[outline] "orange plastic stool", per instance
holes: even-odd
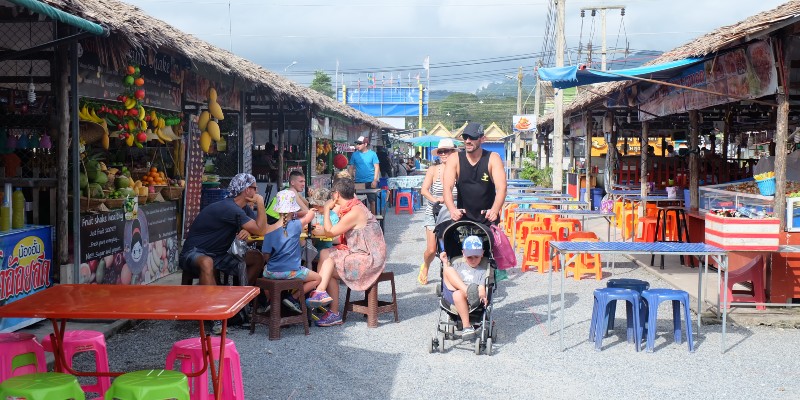
[[[567,241],[572,241],[576,239],[597,239],[599,240],[595,232],[589,231],[577,231],[572,233],[567,237]]]
[[[581,230],[581,225],[579,220],[573,219],[558,219],[560,220],[553,221],[550,227],[550,229],[556,233],[558,240],[565,240],[572,232]]]
[[[64,332],[63,345],[63,352],[67,367],[71,368],[75,354],[83,352],[94,352],[95,366],[97,372],[109,372],[109,368],[105,338],[102,332],[90,330],[73,330]],[[104,396],[106,391],[110,388],[111,382],[108,376],[97,377],[96,384],[82,384],[81,389],[86,392],[93,392]],[[46,352],[53,352],[53,348],[50,336],[46,336],[42,342],[42,346]],[[56,372],[66,372],[59,365],[56,361]]]
[[[575,261],[565,266],[564,271],[565,278],[569,272],[573,273],[574,280],[579,281],[584,274],[595,274],[595,277],[598,281],[602,279],[602,264],[600,254],[581,254],[573,260]],[[572,241],[579,242],[597,242],[597,239],[587,238],[576,238]]]
[[[634,238],[634,242],[654,242],[656,230],[657,218],[655,217],[645,216],[647,217],[641,217],[637,222],[636,235]]]
[[[552,226],[553,222],[557,220],[557,215],[547,214],[535,214],[535,219],[536,217],[537,221],[542,222],[544,227],[544,230],[552,230]]]
[[[16,376],[32,373],[41,372],[47,372],[47,366],[44,351],[41,345],[31,333],[0,333],[0,382]]]
[[[556,239],[556,232],[541,230],[531,232],[525,239],[525,250],[522,264],[521,271],[525,272],[535,267],[539,273],[544,273],[546,268],[549,270],[552,266],[549,257],[549,242]]]
[[[395,215],[400,214],[401,211],[407,211],[411,214],[413,214],[413,206],[414,206],[412,198],[412,194],[409,192],[399,192],[395,194],[396,199],[395,210]],[[405,200],[405,205],[402,205],[403,202],[400,200]]]
[[[544,230],[542,222],[538,222],[531,218],[526,218],[518,223],[517,227],[517,231],[516,242],[518,251],[524,251],[526,247],[526,237],[532,232],[540,230]]]

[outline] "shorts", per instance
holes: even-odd
[[[214,269],[223,271],[227,273],[238,267],[239,260],[234,257],[229,255],[227,252],[221,255],[213,255],[201,249],[195,247],[181,254],[179,258],[179,267],[183,270],[191,272],[195,275],[199,274],[199,270],[195,262],[198,257],[203,256],[207,256],[213,258]]]
[[[433,231],[436,225],[435,220],[432,214],[426,214],[423,223],[424,227],[431,231]]]
[[[290,279],[299,279],[305,281],[309,274],[309,270],[305,267],[301,266],[298,270],[286,271],[279,271],[273,272],[265,269],[263,275],[264,278],[269,279],[285,280]]]

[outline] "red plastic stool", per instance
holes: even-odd
[[[728,298],[727,306],[730,308],[730,302],[745,302],[766,303],[764,287],[764,265],[763,258],[760,254],[744,266],[738,269],[729,271],[728,278],[728,286],[726,291]],[[733,290],[733,286],[737,283],[752,282],[752,289],[748,290]],[[756,310],[764,310],[767,308],[762,305],[757,305]],[[724,283],[720,281],[720,292],[722,297]],[[720,297],[720,304],[723,302]]]
[[[222,399],[230,400],[235,399],[244,399],[240,357],[234,342],[226,337],[225,346],[224,365],[222,381]],[[180,370],[184,373],[196,372],[202,368],[204,356],[202,352],[201,338],[191,338],[175,342],[167,357],[165,369],[172,370],[176,361],[180,361]],[[208,387],[208,371],[201,375],[189,378],[190,400],[204,400],[210,398]],[[217,361],[219,354],[220,338],[212,335],[211,339],[212,347],[212,353]]]
[[[635,242],[655,242],[657,219],[658,218],[646,216],[648,217],[640,217],[637,222],[636,235],[634,239]],[[639,229],[641,226],[641,230]]]
[[[408,192],[399,192],[395,194],[396,201],[395,206],[395,213],[396,215],[400,213],[400,211],[407,211],[411,214],[413,214],[413,206],[414,206],[412,198],[412,193]],[[405,205],[402,205],[402,200],[405,200]]]
[[[73,330],[64,332],[63,347],[63,351],[67,367],[71,368],[74,355],[83,352],[93,352],[95,356],[95,368],[97,372],[109,372],[109,368],[105,338],[102,332],[90,330]],[[81,385],[82,391],[99,393],[102,397],[111,386],[110,377],[97,377],[96,383],[89,385]],[[42,342],[43,349],[48,352],[53,352],[53,347],[51,341],[51,337],[47,336]],[[66,372],[59,364],[58,358],[56,361],[56,372]]]
[[[37,372],[47,372],[47,366],[43,348],[36,339],[34,335],[25,333],[0,333],[0,382],[16,376]]]

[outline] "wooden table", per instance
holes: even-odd
[[[51,336],[56,363],[56,371],[64,371],[77,376],[120,376],[123,372],[78,372],[67,366],[63,350],[63,341],[67,319],[93,319],[112,320],[121,319],[144,320],[199,320],[199,329],[205,364],[201,370],[187,375],[192,377],[201,375],[209,368],[216,400],[221,399],[221,380],[225,346],[219,345],[219,367],[215,367],[210,335],[205,334],[204,321],[222,320],[220,343],[224,344],[228,320],[259,294],[259,288],[248,286],[217,286],[107,285],[68,284],[54,286],[0,307],[0,317],[25,317],[46,318],[51,320],[54,332]]]

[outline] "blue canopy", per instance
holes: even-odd
[[[402,139],[403,142],[409,143],[415,146],[428,147],[437,146],[441,140],[446,138],[434,135],[426,135],[424,136],[414,137],[406,139]],[[455,145],[461,145],[462,141],[456,139],[452,139]]]
[[[643,66],[627,69],[615,70],[606,72],[598,70],[588,69],[580,69],[576,66],[544,68],[537,69],[541,80],[552,82],[553,88],[562,89],[604,82],[627,80],[635,79],[638,77],[659,80],[665,80],[671,78],[680,70],[686,67],[703,61],[705,59],[699,58],[690,58],[686,59],[674,61],[655,65]]]

